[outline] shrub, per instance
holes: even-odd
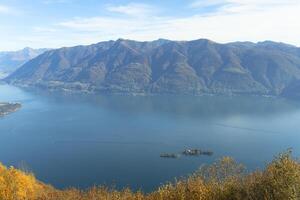
[[[36,180],[32,174],[27,174],[18,170],[13,167],[8,168],[8,169],[1,164],[0,165],[0,199],[7,200],[31,199],[35,199],[40,186],[38,185]]]
[[[103,187],[94,187],[85,191],[76,189],[58,190],[50,186],[37,181],[32,174],[23,172],[12,167],[7,168],[0,164],[0,199],[3,200],[300,200],[300,163],[291,157],[291,152],[286,152],[274,158],[272,162],[268,164],[263,171],[257,171],[247,174],[243,165],[236,163],[231,157],[225,157],[208,166],[203,166],[190,177],[167,184],[148,194],[144,194],[141,192],[133,192],[129,189],[125,189],[120,191]]]

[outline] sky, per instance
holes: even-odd
[[[143,41],[155,40],[161,38],[176,40],[191,40],[204,38],[223,43],[237,41],[250,41],[254,42],[270,40],[287,43],[300,46],[300,0],[116,0],[112,1],[106,0],[0,0],[0,51],[8,51],[20,49],[25,47],[40,48],[56,48],[68,46],[85,45],[108,40],[115,40],[119,38]]]

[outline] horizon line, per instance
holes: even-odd
[[[270,42],[287,45],[297,48],[300,48],[300,46],[295,45],[297,44],[292,44],[287,42],[271,40],[266,39],[266,40],[255,41],[245,40],[241,40],[224,42],[220,42],[206,38],[202,38],[187,40],[177,40],[164,38],[160,38],[152,40],[138,40],[126,38],[121,38],[121,37],[117,39],[105,40],[103,40],[98,42],[86,44],[82,44],[66,46],[54,47],[55,48],[47,47],[40,47],[34,48],[36,47],[24,46],[26,47],[20,49],[4,50],[0,50],[0,53],[7,53],[21,51],[27,49],[37,50],[42,49],[55,50],[57,49],[70,48],[82,46],[87,46],[94,45],[105,42],[116,42],[120,40],[138,42],[142,43],[145,42],[153,42],[161,40],[164,40],[172,42],[189,42],[201,40],[205,40],[218,44],[222,44],[227,45],[225,44],[240,43],[248,43],[257,44],[266,42]]]

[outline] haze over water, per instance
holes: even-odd
[[[262,166],[272,159],[274,155],[291,147],[295,156],[300,156],[300,103],[291,100],[262,97],[233,97],[211,96],[196,97],[156,96],[143,97],[139,96],[99,95],[88,95],[53,93],[37,91],[29,91],[6,85],[0,85],[0,101],[8,101],[21,102],[23,106],[20,111],[0,119],[0,161],[7,165],[12,165],[26,168],[32,171],[38,179],[45,182],[61,188],[73,186],[83,188],[101,184],[114,185],[120,188],[128,186],[134,189],[153,190],[163,183],[174,180],[175,177],[185,176],[191,173],[203,164],[210,163],[223,156],[231,156],[243,163],[251,170]],[[164,159],[159,157],[160,153],[179,153],[186,148],[197,148],[214,151],[213,157],[182,157],[178,159]]]

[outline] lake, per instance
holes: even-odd
[[[53,185],[60,188],[73,187],[84,188],[100,184],[113,185],[119,188],[128,186],[134,189],[141,189],[145,191],[150,191],[167,182],[192,173],[202,165],[210,163],[223,156],[232,156],[238,161],[243,163],[251,170],[262,167],[277,154],[291,147],[295,156],[300,156],[300,102],[284,99],[252,96],[242,97],[205,96],[199,97],[163,96],[151,96],[89,95],[54,93],[43,91],[26,90],[11,86],[0,85],[0,101],[7,101],[22,102],[23,108],[17,112],[0,119],[0,161],[7,166],[11,165],[32,171],[39,180]],[[214,151],[214,156],[184,157],[177,159],[164,159],[159,157],[161,153],[174,153],[182,151],[186,148],[197,148]]]

